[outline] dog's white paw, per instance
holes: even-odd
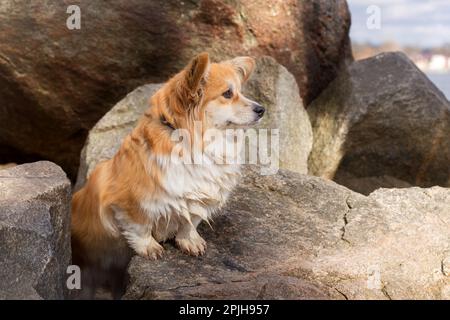
[[[177,244],[181,251],[185,253],[194,256],[204,255],[207,246],[206,245],[206,241],[197,233],[194,234],[189,237],[181,237],[177,236],[175,240]]]
[[[164,250],[164,249],[156,240],[152,239],[152,240],[144,242],[134,246],[134,250],[135,250],[137,254],[145,258],[155,260],[162,257]]]

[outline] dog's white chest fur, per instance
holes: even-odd
[[[178,231],[179,227],[183,224],[192,222],[195,226],[202,220],[207,220],[224,204],[233,188],[234,188],[240,175],[240,166],[236,164],[216,164],[212,163],[204,164],[193,164],[175,163],[169,159],[163,159],[159,158],[157,160],[161,168],[164,168],[161,185],[165,192],[154,197],[150,196],[142,200],[140,205],[154,225],[153,232],[158,241],[162,241],[171,237]]]
[[[239,172],[239,166],[235,165],[198,164],[179,164],[170,166],[163,183],[164,188],[171,197],[178,198],[182,198],[186,201],[195,201],[207,203],[214,205],[222,204],[226,199],[229,193],[235,185]]]

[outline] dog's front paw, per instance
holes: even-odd
[[[146,241],[148,242],[137,244],[139,245],[134,246],[134,248],[137,254],[145,258],[155,260],[162,257],[164,250],[164,249],[156,240],[152,239],[151,241]]]
[[[181,251],[185,253],[194,256],[204,255],[206,248],[206,243],[204,239],[197,233],[196,232],[193,236],[189,237],[181,237],[177,236],[175,240],[177,244]]]

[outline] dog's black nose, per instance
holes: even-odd
[[[260,105],[257,104],[253,106],[253,110],[259,117],[260,118],[264,115],[265,111],[265,108]]]

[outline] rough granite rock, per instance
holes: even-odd
[[[243,91],[245,95],[266,107],[267,111],[260,125],[256,128],[271,129],[279,129],[279,167],[304,174],[308,174],[308,158],[312,148],[313,141],[312,130],[309,118],[299,94],[299,90],[294,77],[288,70],[279,64],[272,58],[267,56],[257,59],[257,66],[253,75],[245,86]]]
[[[43,161],[18,166],[0,171],[0,299],[63,299],[66,295],[66,270],[71,260],[70,237],[70,206],[71,188],[70,183],[65,174],[58,166],[50,162]]]
[[[332,179],[342,171],[361,178],[367,177],[390,176],[416,186],[427,187],[437,185],[450,187],[450,103],[428,78],[403,53],[385,53],[374,57],[354,63],[334,81],[308,109],[314,136],[314,144],[309,160],[309,169],[311,174]]]
[[[307,160],[312,147],[312,131],[308,116],[303,106],[295,79],[285,68],[269,57],[257,58],[256,70],[244,88],[244,94],[264,105],[267,110],[262,122],[257,128],[279,129],[280,143],[280,167],[307,174]],[[135,126],[139,118],[149,106],[148,102],[150,97],[160,88],[162,84],[148,84],[140,87],[129,94],[107,113],[94,127],[90,132],[85,145],[81,153],[80,166],[75,191],[85,185],[86,179],[99,161],[110,159],[114,156],[124,138]],[[268,138],[270,142],[271,131],[268,131]]]
[[[129,267],[130,282],[124,299],[315,299],[320,298],[343,299],[450,299],[450,279],[447,271],[450,258],[450,190],[437,187],[430,189],[380,189],[367,198],[330,181],[282,170],[275,176],[259,176],[259,171],[249,170],[220,216],[215,218],[212,227],[202,224],[199,231],[208,243],[206,255],[198,258],[185,256],[169,243],[164,244],[166,251],[164,257],[157,261],[149,261],[140,257],[134,257]]]
[[[288,68],[296,77],[306,104],[313,100],[336,76],[341,65],[352,58],[349,36],[350,14],[345,0],[289,0],[272,2],[264,0],[131,0],[99,1],[83,0],[71,2],[57,0],[35,1],[20,1],[0,0],[0,155],[0,162],[18,161],[43,158],[52,160],[63,167],[70,177],[76,177],[79,154],[89,130],[119,99],[142,83],[160,83],[178,71],[197,53],[207,49],[216,60],[246,54],[256,56],[271,55]],[[81,30],[69,30],[65,23],[72,13],[67,13],[68,5],[78,5],[81,12]],[[25,114],[27,126],[23,125]]]

